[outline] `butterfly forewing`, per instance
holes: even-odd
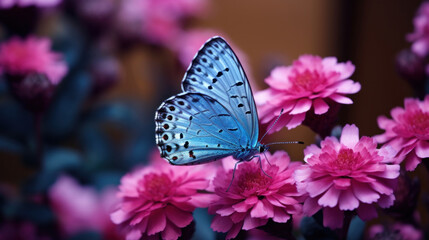
[[[227,109],[212,97],[197,93],[181,93],[165,101],[158,109],[155,117],[156,127],[156,141],[161,152],[161,156],[167,159],[171,164],[180,165],[198,164],[216,160],[230,155],[239,150],[245,145],[248,140],[246,131],[228,109]]]
[[[183,91],[188,92],[195,92],[207,95],[212,97],[230,111],[233,116],[239,123],[243,127],[252,147],[256,145],[258,138],[258,120],[256,108],[250,86],[244,71],[238,59],[233,51],[226,42],[226,41],[219,37],[214,37],[207,42],[199,51],[190,66],[185,75],[182,85]]]

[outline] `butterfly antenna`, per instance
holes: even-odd
[[[228,192],[233,182],[235,174],[236,168],[238,164],[239,163],[242,161],[237,161],[235,165],[234,166],[232,178],[230,183],[226,191],[227,192]]]
[[[266,146],[278,144],[304,144],[304,142],[300,141],[289,141],[285,142],[275,142],[267,144],[264,145]]]
[[[265,133],[261,138],[259,141],[260,143],[262,140],[270,131],[275,125],[276,124],[283,113],[284,109],[282,108],[279,115],[273,123],[268,129]]]

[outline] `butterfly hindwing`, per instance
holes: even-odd
[[[258,121],[257,112],[250,86],[245,73],[238,59],[233,51],[229,46],[226,41],[219,37],[214,37],[208,41],[199,51],[195,57],[186,73],[182,83],[183,92],[195,92],[211,96],[226,108],[231,110],[231,113],[244,129],[248,137],[251,146],[255,146],[258,139]]]
[[[166,100],[159,108],[156,113],[155,119],[156,125],[156,141],[161,152],[161,156],[168,160],[171,164],[180,165],[198,164],[216,160],[232,154],[236,151],[240,149],[242,144],[246,144],[248,140],[247,134],[245,130],[233,116],[230,111],[213,98],[209,96],[197,93],[183,93]]]

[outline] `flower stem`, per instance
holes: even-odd
[[[351,221],[354,215],[352,212],[347,211],[343,213],[345,214],[344,218],[343,227],[337,232],[339,240],[346,240]]]

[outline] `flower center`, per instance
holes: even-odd
[[[144,176],[143,180],[142,178],[143,184],[140,186],[143,186],[142,192],[144,193],[146,197],[155,201],[159,201],[161,200],[166,196],[168,196],[171,189],[172,183],[169,177],[164,173],[160,174],[156,174],[152,173]]]
[[[237,184],[239,189],[243,192],[256,192],[260,190],[264,190],[268,187],[272,180],[267,176],[258,168],[252,168],[245,166],[240,170],[242,170],[237,180],[238,184]]]
[[[292,90],[295,91],[299,92],[308,91],[314,92],[319,91],[318,87],[325,84],[327,80],[324,76],[321,76],[319,72],[315,71],[306,70],[303,72],[297,72],[295,76],[296,77],[291,77],[292,86]]]
[[[405,116],[405,119],[406,129],[411,132],[418,136],[421,135],[428,135],[429,131],[429,113],[421,111],[420,109],[415,111],[411,114]]]
[[[334,169],[339,170],[352,170],[356,165],[358,161],[358,159],[356,155],[354,153],[352,149],[344,148],[340,150],[337,156],[331,163],[331,165]]]

